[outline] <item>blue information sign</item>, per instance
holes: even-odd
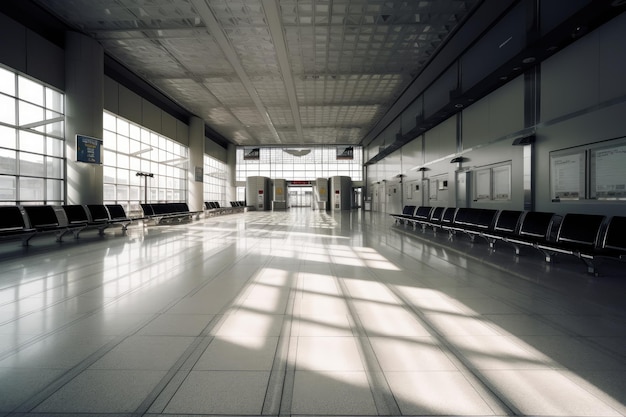
[[[97,164],[102,164],[102,151],[103,141],[99,139],[82,135],[76,135],[77,162]]]

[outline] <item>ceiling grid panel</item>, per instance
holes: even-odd
[[[98,0],[31,0],[57,16],[71,27],[97,39],[110,56],[185,108],[201,117],[214,130],[238,145],[272,145],[287,141],[294,143],[358,144],[385,114],[446,38],[480,0]]]

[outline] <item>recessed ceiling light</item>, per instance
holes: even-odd
[[[527,64],[529,64],[535,62],[535,57],[527,57],[522,60],[522,63]]]

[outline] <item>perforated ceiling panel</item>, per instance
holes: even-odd
[[[106,52],[187,109],[205,120],[208,125],[234,143],[244,145],[303,144],[357,144],[385,113],[463,17],[477,4],[477,0],[132,0],[35,0],[71,26],[97,39],[103,46]]]

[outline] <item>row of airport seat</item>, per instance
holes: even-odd
[[[151,220],[158,224],[163,224],[167,223],[189,221],[195,216],[197,217],[205,211],[190,211],[187,203],[178,202],[174,203],[140,203],[143,213],[143,220]]]
[[[0,206],[0,239],[21,239],[23,245],[27,246],[32,238],[39,235],[56,234],[56,240],[60,242],[66,234],[72,233],[75,238],[79,237],[80,232],[88,228],[96,228],[102,236],[105,229],[114,225],[120,225],[124,232],[133,221],[140,219],[127,217],[124,207],[118,204],[96,205],[64,205],[60,206],[44,205],[20,206],[16,205],[6,206]]]
[[[209,216],[217,214],[224,214],[239,213],[245,211],[245,202],[239,201],[230,201],[230,207],[225,207],[221,206],[219,202],[215,201],[211,202],[205,202],[205,211]]]
[[[0,206],[0,240],[21,240],[24,246],[28,246],[32,238],[39,235],[55,234],[57,242],[61,242],[64,236],[71,233],[76,239],[84,229],[97,229],[99,234],[103,236],[105,229],[118,224],[125,233],[130,224],[137,221],[146,221],[151,220],[158,224],[181,222],[191,219],[209,211],[221,209],[218,202],[205,202],[206,210],[198,211],[190,211],[187,203],[140,203],[144,215],[140,217],[129,217],[121,204],[51,205],[14,205]],[[232,208],[223,208],[232,211],[234,207],[246,208],[239,202],[231,202]]]
[[[518,256],[522,247],[530,247],[539,251],[547,262],[552,262],[555,255],[562,254],[575,256],[586,264],[588,273],[597,275],[597,269],[594,260],[601,258],[609,258],[622,261],[626,260],[626,217],[570,213],[561,216],[555,213],[545,212],[465,208],[417,206],[409,205],[404,207],[402,214],[391,214],[396,223],[411,224],[414,229],[421,228],[423,233],[429,228],[435,232],[442,231],[448,233],[448,238],[452,239],[459,234],[466,235],[473,241],[477,238],[485,239],[491,249],[495,249],[496,244],[501,243],[512,245]]]

